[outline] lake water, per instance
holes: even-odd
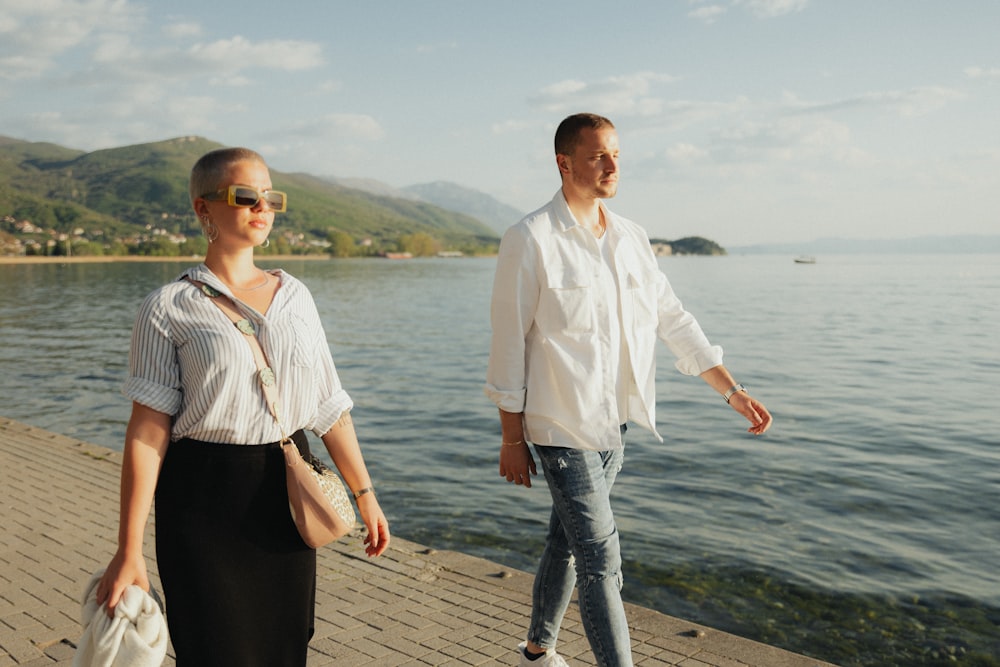
[[[636,427],[629,431],[625,463],[613,499],[622,535],[627,600],[844,665],[1000,665],[1000,342],[1000,257],[995,255],[877,256],[821,256],[815,265],[799,265],[783,255],[660,259],[675,288],[713,341],[725,347],[727,365],[773,412],[777,423],[763,439],[747,435],[742,419],[699,379],[678,375],[664,346],[659,354],[658,415],[663,444]],[[455,549],[533,571],[549,510],[544,480],[529,490],[506,484],[497,473],[499,431],[496,410],[482,393],[489,337],[488,308],[495,260],[477,259],[286,261],[280,264],[313,290],[342,379],[356,402],[354,417],[382,503],[396,534],[440,549]],[[5,393],[1,415],[120,450],[130,406],[121,395],[132,318],[144,294],[179,274],[183,263],[0,265],[0,365]]]

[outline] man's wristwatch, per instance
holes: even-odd
[[[728,404],[732,396],[736,393],[741,391],[749,393],[748,388],[741,384],[736,384],[724,393],[724,399]]]

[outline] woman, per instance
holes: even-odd
[[[179,665],[305,666],[308,642],[313,633],[316,553],[302,542],[289,514],[280,439],[284,434],[265,404],[250,346],[218,306],[186,277],[210,286],[229,297],[252,323],[277,379],[283,423],[301,448],[308,446],[303,429],[319,435],[355,499],[366,530],[366,554],[378,557],[390,544],[388,523],[377,501],[349,413],[353,403],[340,384],[313,298],[303,284],[282,270],[263,271],[254,264],[253,249],[267,242],[276,213],[286,210],[286,195],[273,190],[268,168],[260,154],[241,148],[227,148],[206,153],[193,167],[189,186],[192,203],[209,243],[204,262],[148,296],[139,311],[132,337],[129,376],[122,391],[134,402],[124,445],[118,549],[98,587],[97,598],[111,613],[128,584],[150,589],[142,548],[144,527],[156,493],[156,551],[171,638]]]

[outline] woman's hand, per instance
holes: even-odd
[[[145,560],[141,554],[135,557],[129,557],[118,551],[109,564],[96,589],[96,599],[99,605],[106,606],[106,612],[110,619],[114,617],[114,610],[127,587],[133,584],[148,592],[150,588]]]
[[[324,444],[346,485],[354,492],[372,487],[372,483],[357,438],[350,412],[345,411],[322,438]],[[390,537],[388,522],[381,509],[374,493],[365,493],[355,499],[361,518],[367,529],[367,535],[364,540],[367,555],[372,557],[381,555],[389,547]]]
[[[134,584],[148,592],[150,588],[143,551],[144,530],[153,500],[161,464],[169,444],[171,417],[134,401],[126,434],[121,475],[121,515],[119,523],[118,548],[96,588],[96,599],[99,605],[106,605],[108,616],[113,618],[114,610],[127,587]]]
[[[370,557],[376,557],[385,552],[389,545],[391,539],[387,520],[382,511],[374,493],[366,493],[356,500],[361,518],[367,529],[367,534],[364,540],[366,554]]]

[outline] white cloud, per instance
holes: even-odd
[[[127,62],[136,52],[131,40],[127,34],[110,33],[97,36],[95,45],[92,52],[93,58],[93,63],[111,63],[123,61]]]
[[[716,20],[727,12],[727,8],[720,5],[709,5],[691,10],[688,14],[689,17],[703,22],[709,24],[714,23]]]
[[[191,46],[188,52],[192,59],[205,65],[227,71],[263,68],[290,71],[303,70],[317,67],[323,64],[322,47],[319,43],[293,40],[251,40],[241,36]]]
[[[667,148],[666,155],[670,162],[687,164],[704,161],[709,157],[708,151],[689,143],[679,143]]]
[[[314,90],[321,93],[338,93],[342,91],[344,87],[344,83],[338,80],[328,79],[319,82],[314,86]]]
[[[296,123],[290,126],[287,133],[291,136],[309,138],[315,138],[318,142],[329,141],[349,141],[358,140],[375,141],[383,139],[386,133],[377,120],[366,114],[328,114],[320,117]]]
[[[711,151],[712,159],[719,164],[746,164],[770,165],[772,169],[784,165],[795,165],[796,169],[808,166],[816,169],[825,170],[836,164],[858,165],[871,162],[869,158],[853,144],[853,134],[847,125],[823,118],[796,117],[762,121],[746,121],[722,129],[714,135]]]
[[[49,67],[49,63],[46,59],[38,58],[22,55],[13,55],[7,56],[0,56],[0,79],[14,80],[34,78],[41,74]],[[0,95],[4,94],[0,91]]]
[[[942,86],[925,86],[914,88],[887,96],[885,101],[896,108],[902,116],[918,116],[928,114],[938,110],[946,106],[951,102],[964,99],[965,95],[959,91]]]
[[[747,7],[755,15],[762,18],[769,18],[781,16],[802,11],[808,6],[810,0],[735,0],[734,4]]]
[[[751,110],[753,105],[747,98],[740,97],[728,102],[714,102],[683,100],[672,100],[665,105],[662,114],[655,120],[663,129],[675,131],[711,121],[715,122],[728,117],[733,117]]]
[[[254,41],[239,35],[195,43],[190,38],[203,32],[198,22],[181,20],[165,23],[155,38],[145,36],[145,15],[124,0],[34,0],[30,3],[0,0],[0,78],[16,82],[16,86],[0,86],[0,99],[15,97],[23,102],[5,120],[5,131],[15,136],[43,136],[48,140],[87,150],[187,134],[215,137],[236,118],[250,115],[244,96],[232,97],[225,88],[250,85],[281,86],[283,73],[314,69],[324,65],[323,46],[317,42],[275,39]],[[361,128],[361,134],[371,134],[371,128]]]
[[[200,24],[192,22],[178,22],[165,25],[162,30],[166,38],[175,40],[184,39],[201,36],[204,30]]]
[[[549,85],[542,90],[542,95],[552,98],[575,94],[580,92],[586,90],[587,86],[585,82],[574,80],[566,80]]]
[[[145,84],[112,89],[99,96],[99,103],[82,103],[57,111],[40,111],[27,114],[18,119],[18,131],[28,136],[44,136],[49,141],[77,149],[90,150],[154,141],[182,135],[197,135],[215,139],[220,131],[227,129],[219,125],[241,109],[228,101],[224,106],[219,100],[203,95],[165,94],[156,81]]]
[[[373,141],[382,139],[385,135],[384,130],[378,122],[370,116],[365,114],[332,114],[325,117],[326,121],[340,133],[348,133],[352,137]]]
[[[745,7],[754,15],[759,18],[773,18],[803,11],[808,5],[811,0],[731,0],[731,7]],[[722,4],[703,4],[702,0],[689,0],[689,4],[695,7],[688,12],[688,17],[702,22],[706,24],[712,24],[728,13],[729,8]]]
[[[501,135],[511,133],[520,133],[527,129],[536,127],[537,123],[531,121],[517,120],[509,120],[492,124],[490,129],[493,135]]]
[[[634,74],[612,77],[589,83],[577,80],[564,80],[545,87],[530,100],[531,104],[549,113],[565,113],[586,110],[607,115],[623,115],[648,116],[660,113],[665,105],[663,99],[652,94],[655,85],[675,81],[671,75],[653,72],[639,72]]]
[[[373,153],[371,144],[385,138],[385,131],[373,117],[362,114],[329,114],[284,126],[272,135],[270,143],[259,148],[276,169],[302,171],[322,176],[355,176],[369,172]]]
[[[967,78],[972,79],[1000,79],[1000,67],[985,67],[972,66],[965,68],[964,73]]]
[[[95,34],[122,33],[143,23],[144,14],[122,0],[0,0],[0,74],[0,78],[15,80],[35,77],[56,66],[56,57],[82,45]]]
[[[964,99],[965,95],[961,92],[944,86],[921,86],[905,90],[893,91],[881,91],[866,93],[829,102],[805,102],[786,92],[784,103],[788,110],[801,113],[818,113],[865,108],[882,108],[894,111],[903,117],[909,117],[926,115],[945,107],[951,102]]]

